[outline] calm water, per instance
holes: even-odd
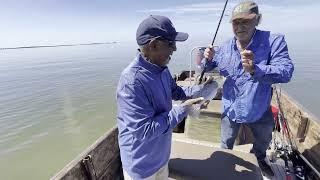
[[[132,59],[135,55],[135,46],[124,44],[112,45],[34,49],[22,50],[0,51],[0,173],[0,179],[47,179],[53,175],[115,124],[115,92],[117,81],[121,71]],[[295,76],[291,83],[283,86],[292,96],[314,114],[320,117],[320,113],[317,108],[320,104],[318,97],[320,77],[318,73],[320,68],[319,53],[316,48],[306,51],[301,48],[290,50],[296,65]],[[187,69],[190,46],[180,47],[170,64],[171,72],[176,73],[183,69]]]

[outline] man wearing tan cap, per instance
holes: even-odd
[[[261,19],[257,3],[250,1],[244,1],[234,7],[231,19],[234,34],[233,38],[222,45],[217,52],[211,48],[207,48],[204,53],[205,59],[202,60],[202,67],[207,71],[217,67],[222,75],[227,78],[223,86],[223,111],[221,125],[221,144],[222,148],[232,149],[241,124],[245,124],[251,129],[255,139],[252,150],[255,154],[258,160],[259,165],[264,175],[269,176],[273,176],[272,170],[265,160],[266,155],[266,151],[272,138],[272,131],[274,126],[274,122],[270,106],[272,93],[271,85],[277,83],[286,83],[290,81],[293,73],[294,67],[288,53],[287,45],[283,35],[276,34],[272,34],[268,31],[264,31],[256,29]]]

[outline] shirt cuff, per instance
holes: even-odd
[[[171,129],[175,128],[177,124],[178,124],[187,116],[188,112],[188,108],[184,106],[178,105],[176,105],[172,107],[171,112],[171,118],[169,118],[170,127]]]
[[[179,117],[179,122],[185,117],[187,116],[189,109],[187,106],[176,105],[178,106],[173,106],[174,111],[176,112]],[[180,117],[182,117],[181,119],[180,121]]]
[[[265,75],[266,73],[267,66],[265,65],[259,64],[255,64],[254,70],[254,74],[253,77],[255,77],[259,78]]]

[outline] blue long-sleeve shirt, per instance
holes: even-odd
[[[163,68],[148,62],[139,54],[136,59],[122,72],[117,90],[117,106],[118,110],[117,119],[117,123],[119,131],[119,140],[120,152],[123,168],[127,171],[129,175],[138,179],[147,177],[153,174],[169,161],[171,147],[172,129],[187,116],[187,108],[180,106],[172,106],[172,100],[184,100],[190,98],[194,93],[198,93],[202,87],[198,86],[183,88],[179,87],[172,78],[168,68]]]
[[[213,68],[218,67],[220,74],[227,78],[223,86],[223,95],[222,99],[223,103],[223,115],[227,116],[232,120],[239,123],[247,123],[254,122],[260,119],[264,113],[269,108],[271,101],[271,85],[275,83],[286,83],[290,81],[293,73],[294,67],[288,53],[287,45],[283,35],[272,34],[268,31],[257,30],[247,50],[251,50],[254,55],[254,72],[253,76],[243,70],[240,53],[237,47],[235,38],[228,41],[218,49],[214,58],[205,65],[206,71],[212,70]]]

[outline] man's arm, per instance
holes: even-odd
[[[270,63],[266,65],[262,64],[255,64],[254,67],[254,72],[253,77],[258,79],[258,80],[263,82],[272,84],[275,83],[285,83],[289,82],[292,76],[294,69],[294,67],[292,61],[289,56],[287,45],[285,41],[284,36],[279,36],[272,42],[271,47]]]
[[[178,86],[171,76],[170,74],[171,87],[172,99],[175,100],[184,100],[189,99],[196,96],[193,95],[199,94],[204,85],[202,83],[202,85],[184,86],[185,87]]]
[[[204,58],[202,60],[200,65],[197,67],[201,69],[201,71],[205,70],[205,72],[211,71],[212,70],[218,66],[218,59],[222,58],[221,57],[221,53],[222,47],[219,47],[217,53],[213,47],[209,47],[205,49],[204,54]]]
[[[173,129],[187,114],[187,107],[181,106],[173,106],[171,111],[156,114],[152,106],[152,104],[149,100],[142,85],[138,81],[134,84],[126,84],[119,90],[117,94],[118,112],[119,119],[123,122],[128,130],[132,133],[134,137],[140,140],[145,140],[147,141],[157,137],[162,134],[167,132],[169,129]]]

